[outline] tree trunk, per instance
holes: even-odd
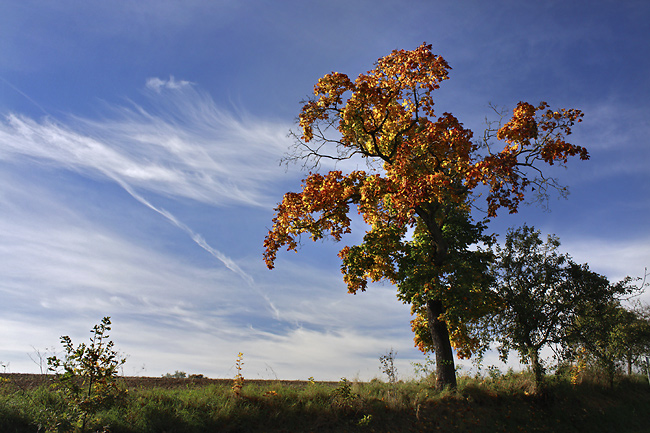
[[[627,374],[629,375],[633,374],[632,373],[633,356],[631,352],[632,351],[628,351],[627,358]]]
[[[529,351],[531,362],[532,369],[534,374],[535,382],[535,388],[536,392],[540,390],[542,386],[543,382],[543,370],[539,360],[539,356],[538,349],[531,347]]]
[[[450,342],[448,328],[444,321],[439,320],[439,316],[445,312],[441,301],[429,300],[426,305],[428,322],[433,344],[436,360],[436,385],[438,389],[442,389],[446,387],[452,388],[456,388],[456,379],[453,353]]]
[[[607,369],[607,373],[608,387],[613,390],[614,384],[614,379],[616,368],[614,362],[608,362]]]

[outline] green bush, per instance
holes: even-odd
[[[65,350],[65,356],[62,360],[56,356],[48,357],[48,369],[56,373],[56,380],[53,386],[63,401],[63,405],[47,405],[55,409],[44,422],[45,431],[73,431],[86,432],[89,416],[122,400],[126,394],[126,390],[120,387],[117,381],[118,368],[125,362],[113,348],[114,343],[109,340],[110,318],[105,316],[99,325],[93,326],[89,345],[82,343],[75,347],[69,336],[62,336],[61,340]]]

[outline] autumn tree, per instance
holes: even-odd
[[[368,226],[362,243],[340,250],[344,280],[352,294],[365,290],[369,281],[387,280],[399,286],[413,275],[401,265],[408,265],[409,245],[423,252],[418,259],[427,265],[426,278],[410,278],[418,287],[405,289],[404,302],[418,302],[417,314],[424,311],[432,345],[436,353],[438,386],[456,386],[452,345],[463,346],[462,317],[451,319],[451,312],[459,312],[458,304],[472,305],[471,297],[449,295],[459,290],[471,294],[462,284],[468,278],[449,278],[455,271],[449,267],[455,253],[450,246],[454,238],[454,225],[476,224],[471,218],[471,206],[479,191],[485,192],[487,217],[494,217],[501,206],[515,213],[528,187],[545,188],[549,185],[541,170],[542,165],[564,164],[572,156],[588,159],[587,149],[564,141],[575,122],[581,121],[582,113],[574,109],[551,110],[544,101],[536,106],[521,101],[514,110],[512,117],[491,134],[487,134],[483,143],[474,141],[472,132],[450,113],[437,114],[434,110],[433,93],[448,76],[450,67],[443,58],[432,53],[430,45],[423,44],[413,51],[397,50],[378,60],[374,68],[353,80],[343,73],[333,72],[320,79],[314,88],[314,96],[305,102],[300,113],[294,158],[302,160],[315,171],[323,160],[342,161],[357,158],[367,163],[368,170],[312,172],[304,179],[300,192],[288,192],[277,207],[272,227],[264,242],[264,258],[268,267],[273,269],[278,249],[297,250],[300,234],[308,234],[314,241],[328,236],[338,241],[351,230],[351,216],[354,206]]]

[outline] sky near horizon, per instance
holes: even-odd
[[[503,237],[507,229],[525,223],[560,238],[562,251],[614,281],[642,275],[650,262],[650,27],[650,4],[644,0],[548,1],[276,1],[71,1],[0,1],[0,364],[0,371],[39,372],[35,354],[60,349],[59,336],[70,335],[75,343],[87,341],[90,328],[105,316],[112,317],[115,347],[128,357],[124,374],[157,376],[177,370],[214,377],[233,377],[236,354],[243,352],[246,378],[330,380],[381,377],[379,357],[392,348],[396,351],[398,372],[403,378],[414,375],[410,363],[424,360],[412,343],[409,307],[398,302],[390,284],[378,284],[355,296],[347,294],[335,253],[363,237],[363,223],[355,223],[352,234],[340,243],[306,241],[298,254],[280,252],[273,272],[262,261],[262,242],[271,224],[273,209],[286,191],[297,191],[304,174],[299,167],[278,165],[292,142],[288,135],[304,100],[320,77],[335,70],[356,77],[394,49],[414,49],[425,41],[452,66],[450,77],[434,94],[438,114],[448,110],[480,137],[492,104],[511,110],[520,101],[549,102],[552,107],[581,109],[586,115],[569,140],[588,149],[592,158],[552,172],[571,189],[567,200],[551,197],[548,212],[538,206],[523,207],[516,216],[501,212],[489,228]],[[485,362],[503,367],[492,353]],[[648,292],[639,299],[650,304]]]

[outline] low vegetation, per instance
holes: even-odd
[[[433,378],[393,383],[376,380],[363,383],[342,379],[338,384],[309,381],[290,383],[276,381],[260,382],[243,382],[241,388],[234,387],[232,381],[202,385],[187,379],[174,379],[188,384],[169,388],[137,386],[118,377],[116,382],[123,391],[123,397],[87,411],[83,424],[55,423],[51,421],[64,419],[70,411],[70,401],[56,388],[57,378],[49,375],[49,382],[31,388],[23,387],[8,374],[2,375],[0,386],[0,432],[110,432],[114,433],[157,432],[240,432],[255,431],[278,432],[396,432],[429,431],[478,432],[643,432],[650,423],[650,387],[645,376],[619,376],[613,389],[592,371],[584,370],[578,382],[572,385],[570,376],[556,375],[546,377],[547,386],[543,392],[533,393],[535,382],[532,372],[502,374],[493,368],[486,377],[460,376],[456,390],[436,390]]]

